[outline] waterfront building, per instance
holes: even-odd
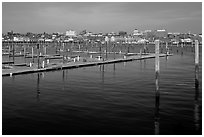
[[[169,35],[168,34],[166,30],[164,29],[160,29],[162,30],[156,30],[155,32],[155,36],[159,38],[163,38],[161,37],[165,38]]]
[[[136,28],[133,32],[133,36],[142,36],[144,34],[142,33],[137,29]]]
[[[71,37],[76,37],[76,31],[71,30],[67,30],[69,31],[66,31],[66,36]]]
[[[31,40],[27,37],[13,37],[13,41],[29,41]]]

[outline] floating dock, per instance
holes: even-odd
[[[12,68],[6,69],[2,69],[2,76],[9,76],[23,74],[33,73],[40,72],[53,71],[55,70],[70,69],[82,67],[85,67],[98,65],[109,64],[113,63],[124,62],[136,60],[141,60],[146,59],[155,58],[155,54],[147,54],[149,55],[145,55],[129,56],[124,57],[126,58],[121,58],[105,60],[103,62],[103,60],[85,61],[86,62],[82,61],[73,62],[63,63],[49,64],[43,68],[37,68],[37,64],[36,63],[32,66],[27,65],[27,66],[22,67],[14,65],[13,66]],[[163,57],[170,56],[173,54],[161,54],[158,56]]]

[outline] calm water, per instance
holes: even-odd
[[[121,63],[90,67],[50,72],[29,74],[2,78],[2,128],[3,134],[117,134],[131,134],[142,135],[146,134],[150,135],[157,134],[202,134],[202,64],[199,65],[199,87],[195,88],[195,76],[194,55],[190,46],[183,50],[183,54],[176,47],[171,50],[175,55],[167,58],[160,58],[161,64],[160,68],[159,87],[159,92],[156,92],[154,65],[154,59]]]

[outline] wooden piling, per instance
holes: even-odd
[[[140,49],[140,59],[142,56],[142,49]]]
[[[10,43],[9,45],[9,57],[10,59],[10,54],[11,50]]]
[[[199,47],[198,40],[195,40],[195,65],[199,65]]]
[[[56,55],[57,53],[57,43],[55,44],[56,48],[55,47],[56,50]]]
[[[108,44],[109,39],[106,35],[105,39],[106,49],[106,59],[107,61],[107,56]]]
[[[195,40],[195,85],[198,89],[199,83],[199,45],[198,40]]]
[[[24,61],[26,64],[26,44],[24,44]]]
[[[99,53],[101,58],[102,52],[101,54],[102,50],[101,47],[101,43],[97,43],[99,44]]]
[[[159,40],[155,40],[155,72],[158,73],[159,73],[160,66],[158,65],[160,65],[159,62]]]
[[[45,45],[44,48],[44,55],[48,54],[47,53],[47,45]]]
[[[128,43],[128,46],[127,53],[129,53],[129,49],[130,43]]]
[[[115,58],[115,42],[113,43],[114,47],[113,46],[114,49],[114,60]]]
[[[144,43],[144,53],[146,53],[146,45]]]
[[[26,48],[25,44],[23,45],[24,49],[24,59],[26,56]]]
[[[13,62],[15,62],[15,55],[14,57],[15,51],[15,44],[12,44],[13,52],[12,51],[13,55]]]
[[[34,50],[32,45],[32,61],[34,64]]]
[[[159,58],[159,40],[156,40],[155,43],[155,73],[156,71],[155,84],[156,88],[155,93],[156,97],[155,95],[155,135],[158,135],[159,133],[159,100],[160,96],[159,87],[159,73],[160,69]]]
[[[107,49],[108,51],[108,42],[106,41],[106,61],[108,58],[108,54],[107,53],[108,53]]]
[[[37,54],[38,66],[38,70],[40,67],[40,63],[39,54],[39,50],[40,46],[41,45],[37,44]]]

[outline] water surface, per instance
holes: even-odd
[[[115,135],[123,134],[147,135],[159,134],[172,135],[182,134],[186,135],[191,134],[201,134],[202,124],[202,64],[199,65],[199,87],[195,87],[195,75],[194,56],[193,49],[189,47],[183,49],[183,54],[181,48],[174,47],[170,50],[175,54],[167,58],[160,58],[161,63],[159,79],[159,91],[156,92],[154,64],[154,59],[151,59],[113,64],[66,70],[20,75],[2,78],[2,128],[3,134],[45,134],[49,135],[58,134],[117,134]]]

